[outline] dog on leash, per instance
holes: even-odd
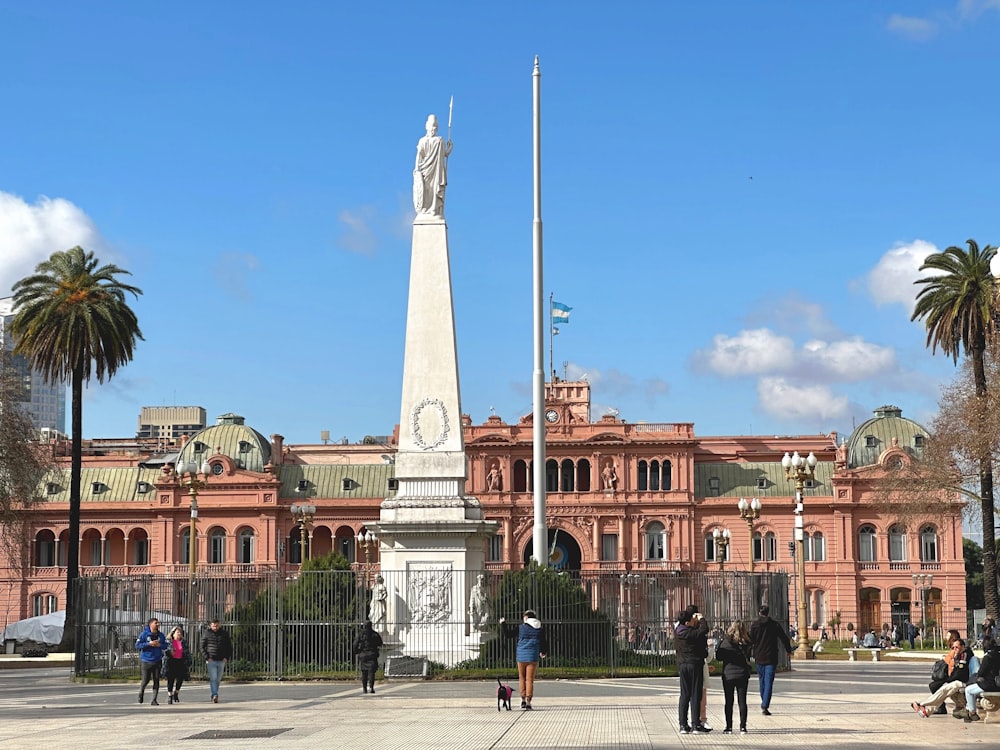
[[[512,686],[503,683],[498,676],[497,680],[498,684],[497,693],[497,709],[500,713],[502,705],[508,711],[512,711],[511,704],[511,698],[513,691]]]

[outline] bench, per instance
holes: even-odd
[[[985,692],[979,696],[980,709],[983,716],[983,723],[1000,723],[1000,692]]]
[[[871,652],[872,662],[877,662],[881,661],[881,649],[875,648],[847,648],[846,651],[851,662],[857,661],[857,652]]]

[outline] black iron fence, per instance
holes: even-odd
[[[234,657],[227,672],[234,677],[270,679],[351,675],[355,670],[352,646],[361,623],[370,617],[384,637],[383,658],[424,662],[432,670],[510,670],[514,663],[514,644],[499,625],[500,618],[517,625],[524,609],[534,609],[545,626],[551,649],[542,667],[569,672],[578,667],[604,669],[609,676],[656,672],[674,663],[673,630],[678,612],[695,603],[718,635],[734,620],[753,621],[761,604],[768,604],[775,620],[788,624],[788,577],[782,573],[658,573],[606,572],[583,574],[533,568],[509,572],[461,571],[431,564],[405,571],[382,571],[379,580],[353,570],[307,571],[291,579],[272,571],[256,577],[85,576],[79,580],[77,674],[109,677],[137,677],[139,670],[135,641],[150,617],[157,617],[167,633],[176,624],[185,627],[190,647],[196,652],[208,620],[218,617],[233,639]],[[203,661],[196,658],[194,677],[205,676]]]

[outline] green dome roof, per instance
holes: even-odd
[[[874,417],[861,424],[852,434],[847,441],[848,457],[848,468],[855,468],[877,464],[880,455],[895,445],[918,460],[922,457],[928,432],[924,427],[912,420],[903,417],[901,408],[885,404],[874,411]]]
[[[265,436],[245,424],[242,416],[230,413],[219,416],[216,424],[205,428],[193,435],[181,451],[178,458],[179,462],[195,462],[198,466],[210,456],[220,454],[228,456],[241,468],[249,471],[262,472],[271,459],[271,444]]]

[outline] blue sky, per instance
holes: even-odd
[[[427,113],[445,117],[450,95],[456,97],[447,205],[463,407],[478,424],[494,410],[511,423],[531,410],[532,68],[536,53],[542,64],[545,289],[574,310],[555,342],[556,370],[593,383],[594,419],[614,407],[626,421],[693,422],[698,435],[848,432],[886,402],[926,422],[954,365],[926,350],[923,326],[909,322],[917,268],[926,254],[973,239],[1000,244],[996,206],[1000,107],[996,91],[1000,0],[789,2],[566,2],[448,3],[237,3],[0,3],[0,296],[51,252],[80,244],[130,271],[144,295],[134,304],[146,339],[114,381],[86,392],[85,436],[134,435],[141,405],[203,405],[210,415],[239,412],[258,430],[298,443],[390,433],[399,416],[410,238],[410,172]]]

